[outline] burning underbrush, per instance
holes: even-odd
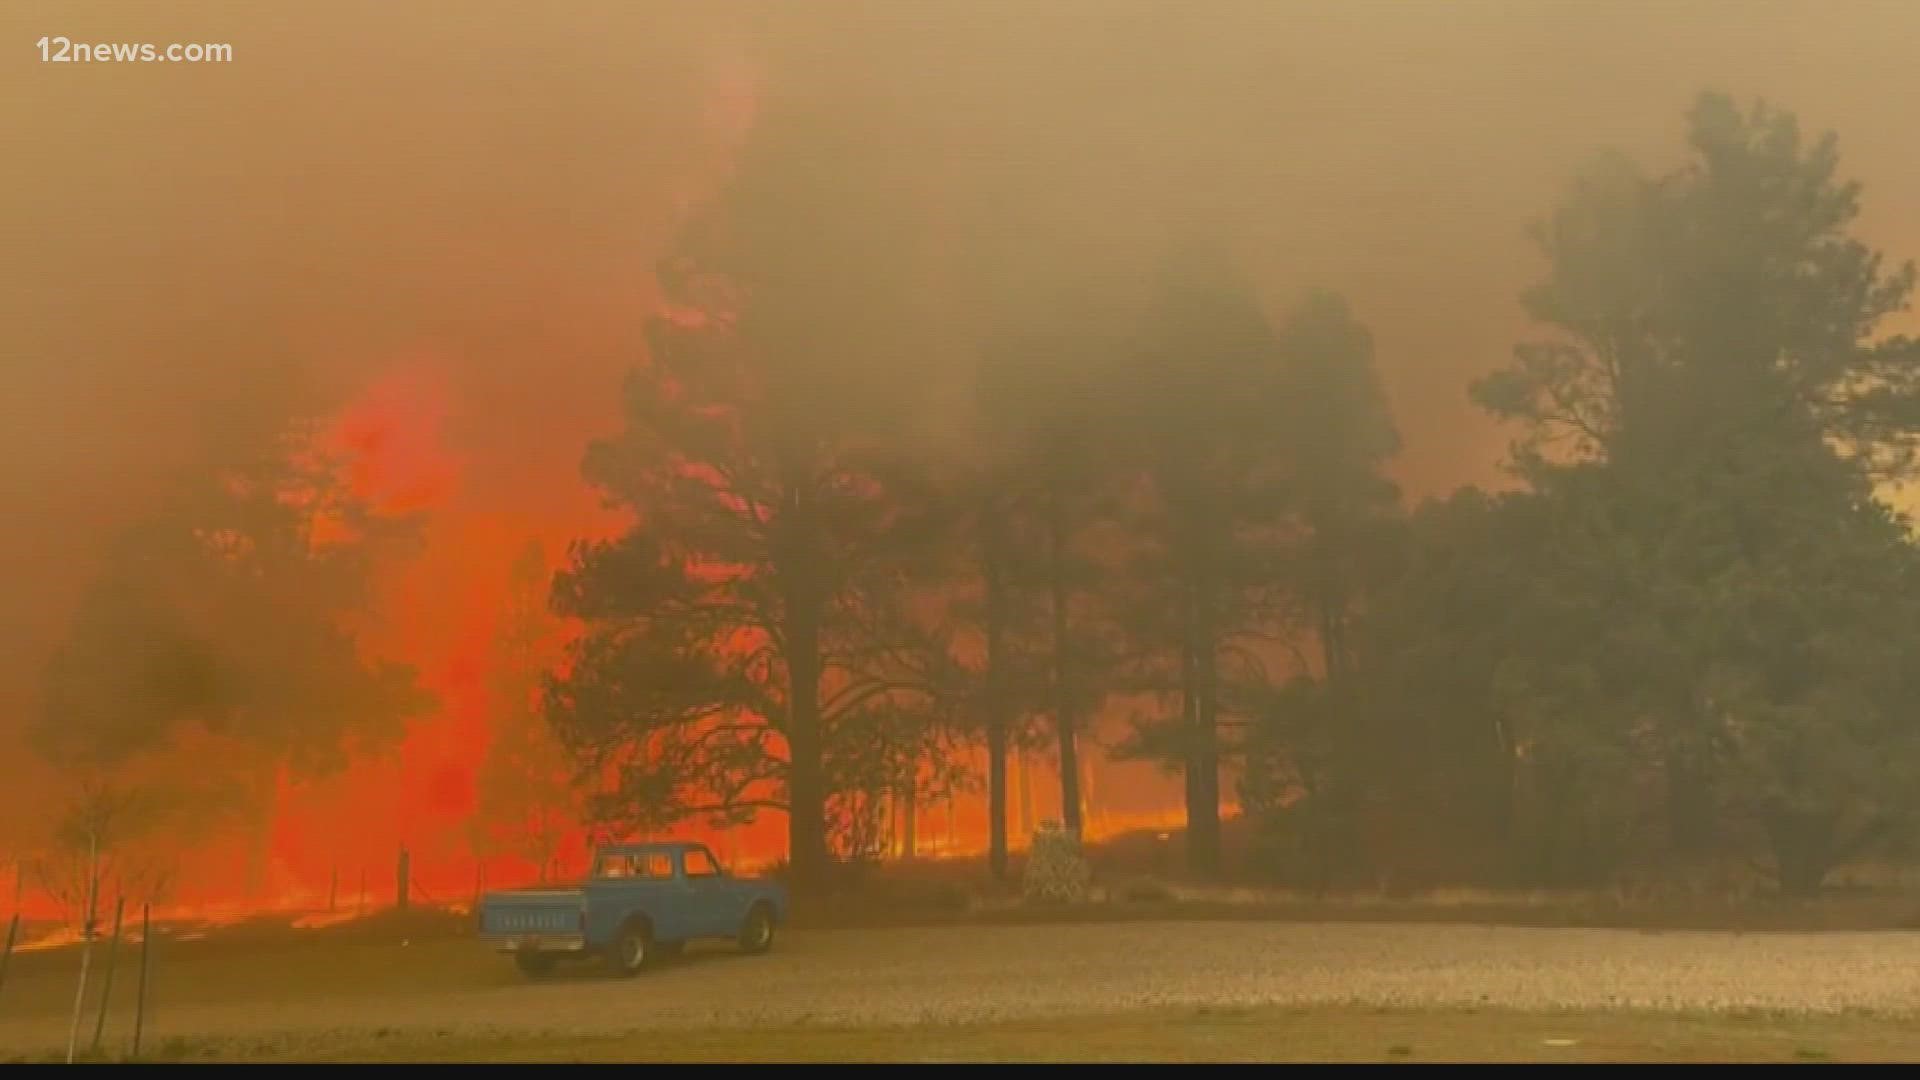
[[[471,931],[471,905],[462,903],[439,906],[416,906],[403,911],[389,908],[369,912],[345,911],[285,911],[194,913],[156,918],[151,925],[156,946],[164,948],[168,943],[191,943],[198,947],[255,947],[316,942],[384,942],[457,936]],[[82,943],[81,927],[58,921],[22,921],[15,952],[36,953],[75,947]],[[121,930],[121,942],[134,945],[143,940],[138,918],[127,919]],[[111,924],[98,927],[95,944],[103,943],[111,934]]]

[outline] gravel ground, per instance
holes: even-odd
[[[1793,1011],[1870,1010],[1920,1014],[1920,932],[1806,933],[1647,932],[1457,926],[1195,922],[798,932],[786,934],[769,955],[694,953],[628,981],[585,975],[529,984],[506,976],[399,994],[370,983],[364,993],[174,1004],[158,1009],[151,1036],[322,1038],[328,1031],[493,1031],[607,1034],[655,1028],[768,1024],[919,1024],[1088,1014],[1157,1006],[1328,1004],[1503,1007],[1527,1009],[1628,1007],[1673,1010],[1751,1008]],[[0,1020],[0,1047],[21,1052],[60,1044],[64,1017],[44,1014]],[[433,962],[434,952],[419,948],[399,961]]]

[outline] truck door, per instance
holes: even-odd
[[[716,861],[705,847],[688,847],[682,856],[685,879],[688,886],[689,919],[700,927],[698,933],[702,936],[731,936],[736,934],[745,912],[733,910],[738,906]]]
[[[596,942],[608,942],[634,911],[643,911],[653,920],[655,937],[660,940],[680,940],[687,936],[684,926],[686,905],[672,895],[680,883],[676,881],[672,861],[666,853],[641,851],[636,853],[610,853],[600,857],[592,884],[595,902],[589,904],[590,936]]]

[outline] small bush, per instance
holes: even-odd
[[[1061,903],[1076,903],[1085,900],[1091,877],[1091,867],[1082,852],[1079,841],[1056,822],[1045,822],[1034,835],[1023,878],[1023,894],[1027,900]]]

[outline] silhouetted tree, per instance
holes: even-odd
[[[1517,347],[1512,364],[1474,384],[1473,395],[1492,412],[1523,424],[1522,462],[1562,452],[1655,469],[1678,443],[1704,438],[1699,422],[1718,414],[1723,427],[1771,410],[1807,413],[1826,434],[1881,467],[1903,466],[1910,457],[1920,408],[1920,343],[1905,336],[1878,336],[1884,319],[1907,308],[1916,276],[1911,262],[1887,270],[1883,257],[1849,232],[1859,212],[1860,185],[1837,178],[1837,143],[1831,133],[1809,142],[1790,113],[1761,104],[1743,112],[1724,95],[1703,94],[1688,113],[1689,162],[1674,172],[1650,178],[1620,155],[1603,156],[1583,173],[1563,204],[1532,231],[1549,264],[1549,276],[1522,297],[1526,309],[1552,336]]]
[[[1354,664],[1347,638],[1365,592],[1388,568],[1399,506],[1399,490],[1384,471],[1401,446],[1378,379],[1371,337],[1338,296],[1316,293],[1300,303],[1279,330],[1278,350],[1285,371],[1275,401],[1275,418],[1289,468],[1288,487],[1296,528],[1294,548],[1282,574],[1292,601],[1320,646],[1320,674],[1331,684],[1339,684]]]
[[[616,822],[657,827],[697,814],[733,819],[774,807],[788,813],[791,867],[804,886],[818,883],[825,868],[832,754],[856,750],[835,735],[838,724],[898,690],[861,658],[861,576],[891,574],[897,500],[889,492],[887,438],[911,426],[919,408],[901,366],[919,346],[913,260],[919,256],[914,182],[891,172],[902,162],[870,151],[881,135],[818,101],[772,101],[721,194],[692,222],[660,269],[665,310],[646,320],[648,356],[626,381],[624,432],[591,444],[583,471],[610,504],[632,512],[634,526],[618,539],[577,546],[554,591],[557,608],[588,623],[570,656],[570,674],[550,687],[550,716],[564,739],[609,785],[598,806]]]
[[[377,749],[399,736],[405,720],[432,707],[408,665],[365,658],[352,625],[367,610],[371,559],[410,537],[412,520],[380,513],[351,492],[343,463],[312,430],[298,430],[244,458],[183,474],[161,506],[115,539],[101,572],[88,587],[69,633],[49,662],[36,743],[48,758],[66,769],[112,769],[141,756],[168,753],[190,738],[212,739],[245,760],[261,830],[255,870],[261,869],[275,781],[283,770],[311,776],[344,766],[350,748]]]
[[[1314,822],[1316,856],[1325,879],[1338,855],[1352,862],[1365,848],[1355,833],[1377,795],[1369,778],[1376,756],[1366,726],[1368,713],[1354,686],[1353,626],[1370,594],[1389,570],[1399,523],[1399,491],[1384,470],[1401,445],[1375,370],[1371,336],[1338,296],[1322,293],[1308,296],[1289,315],[1278,333],[1284,376],[1275,404],[1275,420],[1287,462],[1293,531],[1279,575],[1295,634],[1308,633],[1318,645],[1320,686],[1309,696],[1317,700],[1314,742],[1321,763],[1303,809]]]
[[[752,379],[735,344],[705,340],[730,330],[684,327],[664,317],[654,320],[650,362],[628,380],[628,431],[593,446],[585,471],[611,502],[630,508],[640,523],[618,539],[575,545],[571,564],[555,581],[556,610],[585,621],[587,630],[571,647],[567,674],[548,686],[549,718],[564,742],[611,786],[598,801],[600,816],[638,828],[662,828],[696,814],[740,822],[760,808],[788,811],[792,867],[809,885],[819,882],[826,854],[827,752],[835,726],[879,692],[847,657],[855,648],[851,575],[874,557],[890,512],[875,479],[833,448],[789,431],[783,404],[741,387]]]
[[[1128,372],[1123,425],[1136,442],[1123,461],[1141,468],[1146,485],[1133,500],[1126,578],[1132,586],[1123,623],[1137,652],[1134,683],[1157,698],[1176,701],[1177,715],[1141,717],[1130,753],[1152,755],[1178,767],[1185,777],[1186,851],[1191,870],[1208,875],[1220,870],[1220,785],[1223,720],[1244,721],[1250,686],[1266,678],[1253,639],[1274,634],[1279,621],[1279,555],[1289,534],[1289,439],[1282,420],[1285,375],[1276,337],[1250,288],[1218,251],[1195,249],[1165,264]]]
[[[1885,273],[1881,257],[1847,232],[1858,212],[1858,186],[1836,179],[1836,143],[1830,135],[1807,145],[1792,115],[1763,106],[1744,113],[1722,95],[1702,95],[1689,114],[1690,163],[1674,173],[1650,179],[1619,157],[1606,158],[1587,172],[1566,202],[1535,233],[1550,261],[1551,275],[1524,298],[1530,314],[1557,332],[1552,340],[1520,346],[1511,366],[1475,384],[1475,396],[1495,413],[1527,424],[1518,463],[1536,475],[1549,467],[1557,439],[1565,451],[1656,482],[1680,461],[1712,455],[1742,430],[1787,431],[1806,424],[1851,448],[1865,462],[1899,468],[1911,454],[1920,346],[1905,338],[1875,339],[1877,324],[1906,305],[1915,277],[1910,264]],[[1683,669],[1668,663],[1667,700],[1652,708],[1666,744],[1669,806],[1675,842],[1684,850],[1710,843],[1712,764]]]
[[[1111,537],[1101,533],[1113,524],[1116,486],[1125,477],[1112,453],[1121,416],[1115,412],[1116,326],[1089,320],[1086,297],[1062,295],[1059,305],[1041,317],[1001,330],[987,344],[980,363],[978,402],[989,457],[1005,485],[980,496],[992,500],[980,543],[993,544],[994,572],[1009,614],[1023,601],[1039,604],[1045,613],[1037,649],[1045,659],[1037,673],[1017,661],[1007,664],[996,692],[1018,698],[1030,690],[1051,719],[1061,787],[1063,828],[1076,839],[1082,834],[1084,809],[1080,783],[1082,740],[1087,719],[1109,694],[1114,645],[1103,603],[1105,576],[1113,566]],[[1009,640],[1002,626],[999,643]]]
[[[949,717],[939,727],[975,738],[985,747],[989,867],[996,878],[1005,878],[1008,846],[1006,789],[1010,751],[1031,741],[1034,716],[1046,708],[1045,652],[1039,636],[1042,607],[1030,585],[1032,523],[1021,518],[1025,479],[1016,465],[1002,456],[1005,448],[981,446],[959,462],[921,462],[918,466],[929,481],[923,528],[931,540],[909,572],[925,608],[937,613],[913,638],[919,654],[905,658]]]
[[[546,674],[558,657],[557,626],[547,607],[550,578],[542,546],[535,540],[524,547],[512,564],[506,602],[495,642],[492,674],[493,707],[487,750],[476,779],[475,839],[482,851],[502,851],[525,859],[536,867],[539,882],[546,882],[566,833],[579,822],[571,763],[549,728],[540,702]]]
[[[407,522],[379,517],[348,493],[336,463],[320,458],[312,440],[298,437],[255,459],[184,478],[167,504],[118,537],[84,599],[72,630],[48,667],[46,703],[38,730],[40,746],[59,761],[107,763],[166,745],[190,722],[220,736],[251,744],[300,770],[327,769],[345,763],[345,735],[372,742],[398,734],[400,720],[423,705],[409,668],[363,661],[346,621],[365,609],[369,561],[381,543],[395,539]]]
[[[71,915],[75,925],[93,924],[93,933],[101,933],[101,911],[120,896],[138,903],[156,900],[168,891],[177,868],[170,852],[147,841],[182,824],[171,816],[168,793],[93,774],[79,775],[67,801],[54,808],[52,844],[33,863],[32,873],[43,891]]]

